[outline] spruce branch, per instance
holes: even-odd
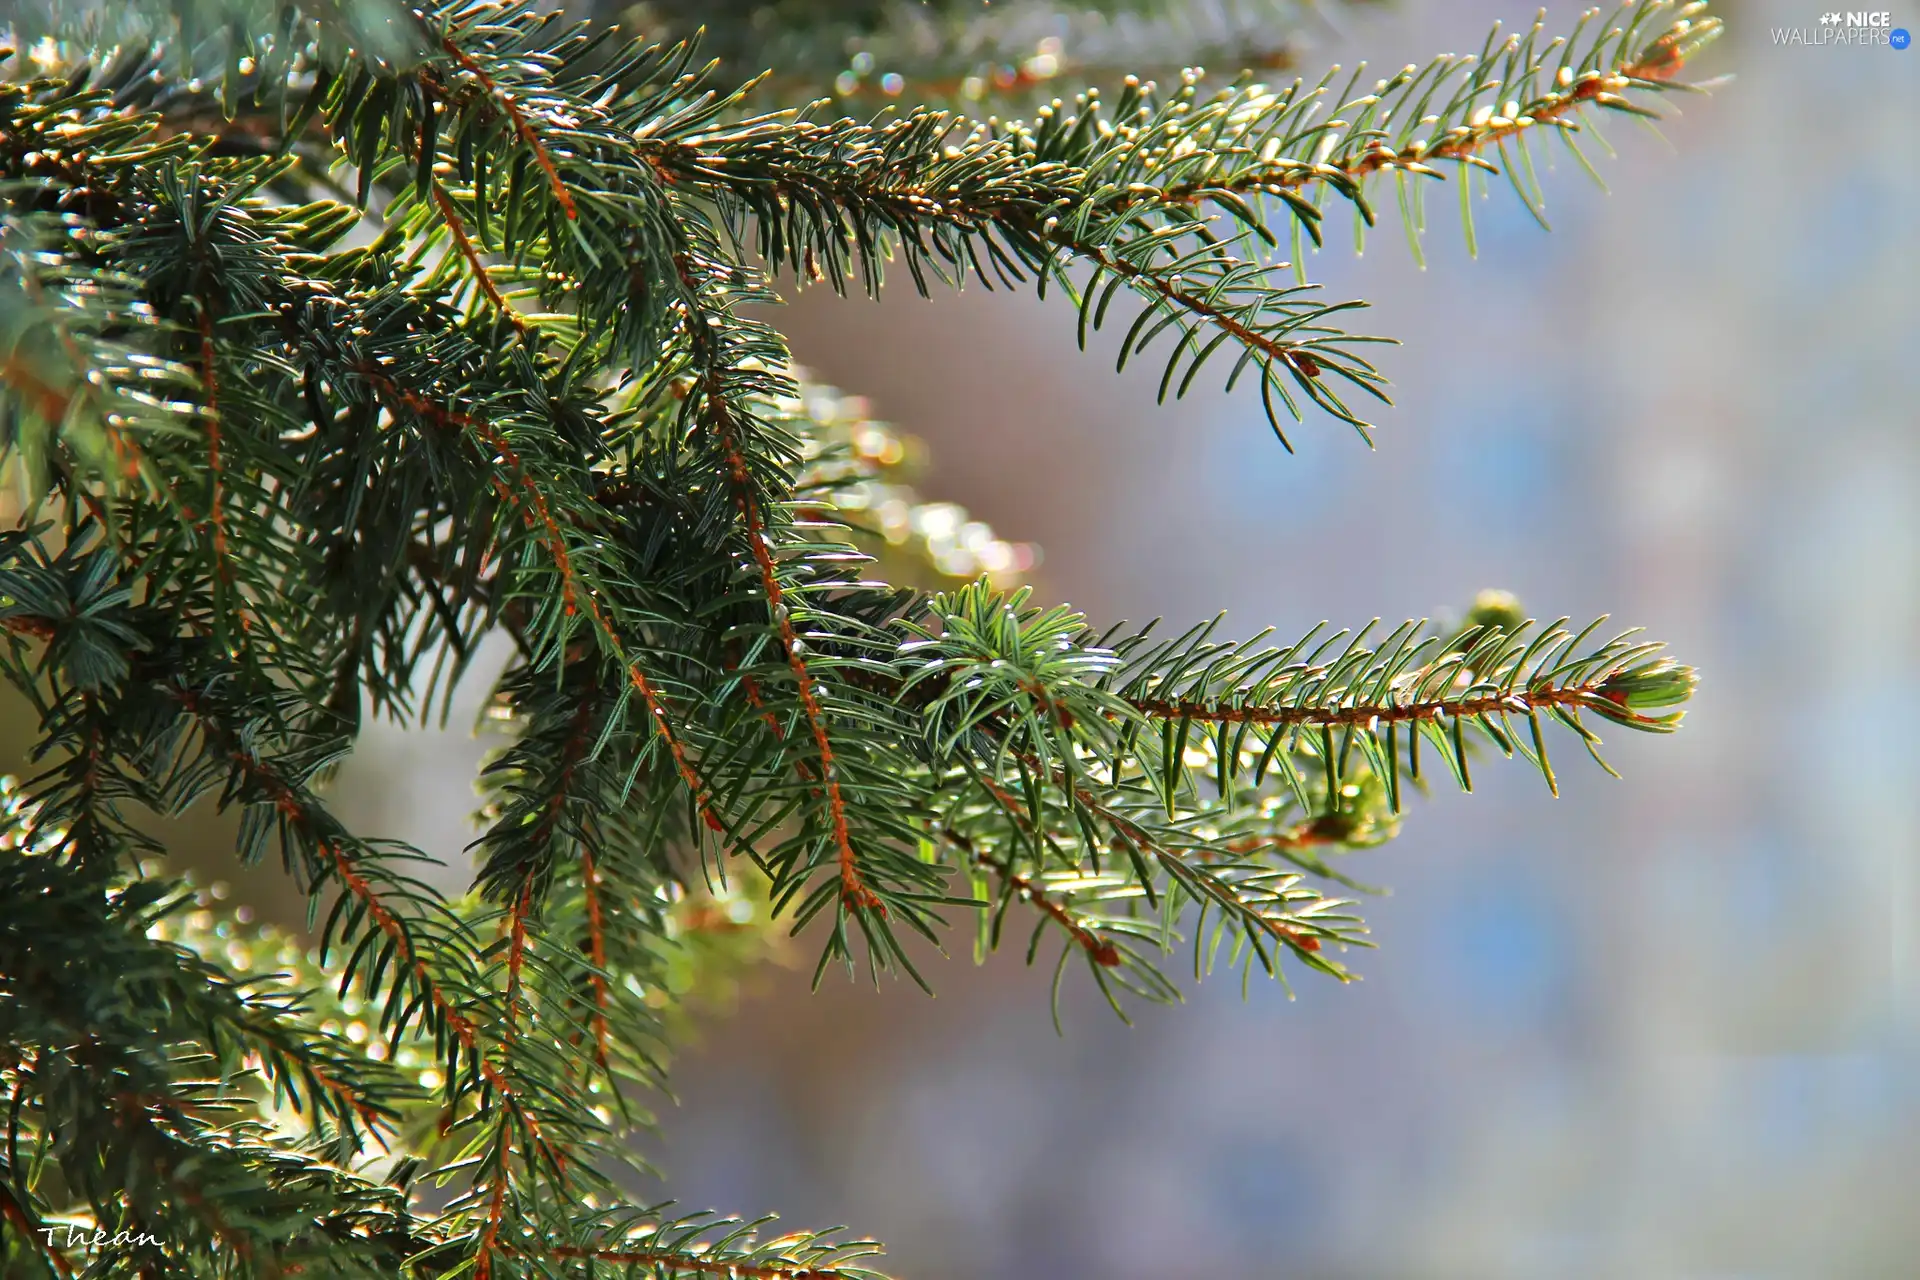
[[[1351,346],[1377,339],[1341,334],[1323,321],[1354,303],[1313,307],[1267,278],[1290,265],[1259,260],[1272,235],[1246,195],[1273,195],[1318,244],[1322,211],[1298,193],[1304,186],[1336,187],[1366,224],[1374,217],[1362,190],[1365,178],[1389,170],[1439,176],[1430,161],[1491,168],[1477,153],[1514,137],[1530,174],[1523,133],[1530,126],[1560,125],[1584,106],[1648,113],[1627,92],[1664,89],[1719,26],[1690,5],[1650,36],[1642,28],[1671,5],[1645,0],[1577,56],[1580,30],[1537,51],[1541,29],[1400,74],[1338,108],[1347,117],[1312,123],[1334,78],[1276,93],[1252,84],[1201,97],[1194,75],[1162,98],[1152,86],[1129,82],[1109,118],[1091,91],[1070,111],[1046,108],[1033,124],[972,125],[940,111],[920,111],[889,123],[816,125],[786,112],[726,123],[743,96],[710,91],[649,119],[688,89],[690,46],[657,54],[630,48],[611,78],[639,99],[620,110],[571,94],[550,75],[584,39],[577,30],[484,23],[440,37],[459,71],[478,78],[477,91],[463,96],[424,66],[394,99],[395,133],[420,155],[394,154],[432,194],[431,150],[450,115],[460,170],[474,173],[476,202],[486,203],[483,177],[472,160],[480,132],[502,113],[544,180],[550,217],[523,210],[531,192],[521,186],[503,224],[503,249],[524,251],[515,227],[547,225],[546,250],[563,279],[606,278],[607,254],[633,238],[610,223],[557,233],[581,217],[568,175],[576,166],[614,187],[607,195],[666,224],[648,239],[674,240],[658,188],[664,182],[716,197],[737,236],[750,236],[767,262],[838,282],[854,264],[874,290],[883,260],[897,250],[924,292],[927,271],[1058,282],[1083,303],[1082,332],[1103,322],[1115,288],[1123,286],[1147,303],[1122,353],[1170,328],[1178,334],[1160,389],[1189,386],[1205,358],[1229,340],[1243,351],[1228,380],[1256,364],[1276,429],[1280,402],[1297,418],[1296,393],[1363,428],[1324,374],[1377,396],[1381,377]],[[343,85],[333,113],[365,185],[381,168],[388,133],[338,114],[381,87],[363,75]],[[508,57],[493,50],[511,36],[545,36]],[[638,147],[614,148],[615,131],[638,125]],[[1078,261],[1093,271],[1077,288],[1064,271]],[[1537,196],[1516,177],[1515,188],[1537,214]],[[1478,99],[1517,93],[1498,109]],[[1422,216],[1408,216],[1415,247]],[[459,109],[436,114],[433,100]]]
[[[1530,620],[1511,632],[1494,625],[1476,629],[1461,647],[1442,650],[1439,635],[1420,635],[1422,624],[1405,624],[1374,649],[1363,648],[1364,627],[1331,664],[1313,661],[1349,633],[1324,640],[1306,662],[1298,662],[1314,635],[1285,650],[1214,644],[1203,631],[1161,646],[1137,649],[1119,691],[1133,710],[1182,734],[1196,723],[1258,727],[1296,740],[1307,731],[1341,729],[1342,755],[1354,744],[1382,769],[1398,808],[1398,725],[1409,725],[1407,765],[1417,777],[1419,742],[1431,741],[1462,784],[1471,789],[1463,733],[1471,726],[1509,757],[1517,751],[1532,762],[1558,793],[1541,730],[1543,716],[1571,729],[1598,762],[1598,737],[1579,717],[1583,710],[1637,731],[1672,732],[1685,713],[1671,710],[1691,696],[1694,671],[1659,655],[1660,645],[1634,641],[1630,631],[1592,649],[1582,647],[1604,618],[1575,633],[1565,629],[1565,619],[1538,630]],[[1525,738],[1514,727],[1514,717],[1526,718]]]
[[[17,1044],[22,1031],[36,1048],[2,1066],[10,1097],[5,1179],[17,1191],[30,1185],[19,1155],[22,1126],[45,1142],[104,1222],[117,1221],[116,1202],[145,1227],[166,1224],[168,1237],[183,1247],[200,1232],[228,1256],[277,1256],[286,1263],[309,1253],[314,1227],[380,1206],[382,1195],[342,1170],[313,1177],[323,1166],[285,1145],[286,1132],[241,1120],[247,1098],[290,1107],[318,1123],[311,1137],[338,1158],[352,1159],[367,1140],[392,1133],[393,1103],[410,1095],[393,1071],[366,1059],[342,1036],[304,1026],[305,996],[271,979],[238,981],[213,963],[165,938],[162,921],[180,914],[185,898],[164,880],[76,881],[63,872],[58,843],[30,837],[0,853],[0,876],[10,910],[0,915],[0,983],[8,997],[8,1042]],[[367,1255],[349,1244],[335,1265],[360,1275]],[[49,1236],[39,1240],[56,1269],[70,1270]],[[39,940],[50,920],[59,923],[57,947]],[[249,1078],[267,1082],[267,1093],[247,1088]],[[40,1218],[16,1203],[20,1218]],[[220,1088],[203,1076],[216,1068]]]
[[[704,424],[725,465],[726,479],[739,511],[747,544],[817,753],[816,771],[827,802],[843,908],[855,911],[884,910],[881,900],[864,881],[852,843],[845,799],[816,683],[804,657],[805,648],[796,633],[777,567],[768,546],[761,496],[742,449],[733,397],[739,394],[729,383],[725,357],[711,348],[711,331],[721,316],[698,306],[704,291],[687,254],[676,256],[676,270],[691,303],[688,319],[689,346],[700,376],[697,388]],[[748,695],[757,703],[762,700],[751,688]]]
[[[531,1241],[525,1248],[508,1245],[505,1254],[559,1261],[589,1261],[618,1267],[647,1267],[650,1274],[671,1277],[744,1276],[762,1280],[886,1280],[860,1262],[879,1253],[871,1241],[838,1239],[831,1233],[793,1232],[768,1240],[758,1239],[758,1231],[774,1221],[770,1217],[753,1221],[697,1215],[670,1217],[663,1207],[605,1213],[584,1223],[581,1237],[597,1243],[552,1248]]]
[[[1170,325],[1180,335],[1159,390],[1189,387],[1202,362],[1228,340],[1243,349],[1228,384],[1254,361],[1278,431],[1276,394],[1297,419],[1288,386],[1337,416],[1364,427],[1322,379],[1327,372],[1376,397],[1382,380],[1347,344],[1379,340],[1341,334],[1321,322],[1356,303],[1314,307],[1267,281],[1272,273],[1305,266],[1297,234],[1293,263],[1261,263],[1261,247],[1274,242],[1268,211],[1248,201],[1274,196],[1295,225],[1319,244],[1324,212],[1317,198],[1329,189],[1351,202],[1362,224],[1375,221],[1366,180],[1388,171],[1443,178],[1437,163],[1499,171],[1478,153],[1514,138],[1530,182],[1514,184],[1529,209],[1541,216],[1524,131],[1552,125],[1572,146],[1573,116],[1590,107],[1653,115],[1628,94],[1671,88],[1690,57],[1718,34],[1719,22],[1686,5],[1663,30],[1652,21],[1671,5],[1642,3],[1579,54],[1578,44],[1593,15],[1539,49],[1542,27],[1499,41],[1497,27],[1482,53],[1408,68],[1354,99],[1358,70],[1342,92],[1336,118],[1315,123],[1335,76],[1276,92],[1252,83],[1205,95],[1191,73],[1169,95],[1131,79],[1109,113],[1091,89],[1068,108],[1046,107],[1033,123],[975,125],[936,109],[870,124],[769,115],[704,133],[648,135],[649,157],[666,180],[716,192],[764,261],[840,287],[856,270],[868,291],[878,290],[883,261],[897,251],[923,294],[930,275],[945,280],[971,273],[985,284],[1056,279],[1082,304],[1082,334],[1101,325],[1117,289],[1124,286],[1148,302],[1123,346],[1121,360]],[[1424,218],[1409,211],[1406,225],[1416,253]],[[1078,286],[1063,271],[1075,261],[1093,268]],[[1505,92],[1504,106],[1480,101]]]
[[[659,735],[706,825],[718,832],[727,829],[712,807],[708,787],[697,771],[664,697],[637,657],[630,656],[592,584],[582,581],[567,535],[550,506],[546,494],[507,439],[481,418],[441,407],[393,383],[379,367],[361,366],[355,370],[388,403],[450,433],[476,440],[487,452],[482,459],[489,464],[496,461],[507,474],[493,478],[492,487],[502,502],[518,508],[524,524],[546,552],[559,587],[558,603],[565,618],[584,612],[591,621],[597,637],[624,667],[627,681],[643,702],[651,724]]]
[[[94,1272],[524,1276],[623,1268],[673,1276],[862,1277],[869,1245],[809,1234],[759,1241],[760,1224],[683,1218],[629,1201],[624,1147],[684,1020],[685,973],[715,984],[769,947],[767,926],[821,927],[820,958],[910,974],[959,916],[993,949],[1017,903],[1060,976],[1077,956],[1111,1005],[1180,999],[1169,958],[1288,979],[1296,965],[1345,981],[1344,952],[1366,944],[1343,858],[1393,836],[1433,751],[1464,788],[1480,747],[1527,759],[1553,786],[1548,721],[1596,749],[1595,721],[1653,733],[1677,728],[1694,675],[1630,632],[1607,641],[1482,600],[1467,626],[1311,634],[1285,649],[1220,640],[1218,619],[1166,641],[1013,591],[1021,550],[904,483],[910,443],[805,379],[762,309],[790,276],[876,292],[895,263],[924,291],[970,282],[1063,291],[1077,306],[1080,337],[1121,324],[1120,364],[1156,350],[1162,399],[1183,397],[1218,356],[1229,388],[1253,377],[1275,426],[1313,405],[1364,430],[1353,395],[1384,396],[1367,344],[1304,279],[1305,245],[1339,201],[1366,227],[1389,174],[1417,253],[1427,181],[1501,169],[1538,216],[1530,138],[1573,135],[1605,110],[1644,115],[1719,27],[1697,7],[1641,0],[1558,41],[1538,29],[1374,83],[1126,82],[1008,123],[926,108],[861,120],[759,106],[770,90],[697,65],[694,45],[630,43],[523,2],[287,14],[271,40],[236,6],[204,42],[194,1],[156,21],[178,39],[99,54],[83,35],[32,47],[39,75],[0,82],[0,441],[30,504],[0,545],[0,663],[42,734],[0,877],[25,887],[0,906],[1,1079],[10,1103],[4,1210],[11,1229],[65,1220],[162,1235],[89,1255]],[[449,900],[410,874],[420,852],[348,831],[321,793],[369,717],[427,718],[496,629],[514,642],[485,714],[508,738],[486,765],[474,892]],[[146,819],[199,805],[237,811],[242,862],[274,852],[308,905],[320,947],[277,979],[214,945],[160,870]],[[106,1014],[93,1030],[50,998],[65,985]],[[76,1270],[75,1259],[8,1246],[7,1263]]]

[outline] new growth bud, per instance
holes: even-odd
[[[1479,628],[1496,627],[1508,633],[1516,631],[1527,619],[1519,600],[1513,593],[1498,589],[1486,589],[1477,594],[1465,620],[1465,626]]]
[[[1696,669],[1662,657],[1612,675],[1600,684],[1595,693],[1604,701],[1593,704],[1593,709],[1607,718],[1636,727],[1677,728],[1684,712],[1672,711],[1656,715],[1643,714],[1657,709],[1678,706],[1690,698],[1697,683]],[[1610,706],[1619,708],[1619,714],[1610,711]]]

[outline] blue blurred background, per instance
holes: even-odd
[[[1812,0],[1726,4],[1733,30],[1708,63],[1739,78],[1662,127],[1674,146],[1612,120],[1607,196],[1564,159],[1548,179],[1550,235],[1498,184],[1480,212],[1480,261],[1470,263],[1443,199],[1422,273],[1391,226],[1357,260],[1333,251],[1315,265],[1331,294],[1372,299],[1371,327],[1408,342],[1384,357],[1397,391],[1372,452],[1337,422],[1309,421],[1288,457],[1264,425],[1257,398],[1204,394],[1156,408],[1154,370],[1113,377],[1111,340],[1081,355],[1063,306],[981,291],[920,303],[903,284],[879,306],[810,293],[785,315],[803,362],[930,443],[937,465],[927,489],[1046,549],[1037,588],[1100,619],[1229,615],[1236,633],[1457,611],[1483,586],[1512,588],[1533,612],[1643,624],[1705,673],[1687,728],[1677,739],[1612,742],[1624,783],[1569,761],[1559,801],[1522,769],[1483,769],[1479,792],[1421,804],[1401,839],[1354,866],[1394,892],[1366,906],[1380,950],[1354,956],[1358,985],[1203,983],[1183,1008],[1146,1010],[1122,1028],[1085,984],[1070,981],[1063,1038],[1051,1028],[1045,979],[1012,956],[932,965],[939,997],[830,979],[810,997],[808,965],[771,971],[678,1062],[656,1156],[683,1204],[853,1227],[888,1241],[890,1271],[917,1280],[1001,1277],[1578,1278],[1769,1280],[1920,1276],[1920,865],[1915,856],[1920,766],[1920,245],[1920,51],[1776,45],[1769,28],[1817,24]],[[363,827],[451,852],[467,838],[458,805],[477,750],[458,734],[372,737],[349,777],[412,777],[412,787],[366,787],[342,807]],[[1465,0],[1340,17],[1315,56],[1389,67],[1478,44],[1491,20],[1532,15]]]

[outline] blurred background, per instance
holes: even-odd
[[[1363,904],[1381,950],[1349,957],[1364,982],[1208,983],[1122,1027],[1074,968],[1060,1037],[1048,1017],[1047,978],[1012,955],[930,964],[938,996],[831,975],[810,995],[811,942],[755,976],[678,1060],[653,1153],[665,1174],[656,1197],[810,1226],[844,1223],[888,1242],[888,1270],[910,1280],[1231,1277],[1720,1280],[1920,1276],[1920,386],[1920,51],[1777,45],[1769,28],[1817,25],[1812,0],[1735,1],[1705,70],[1739,77],[1662,127],[1674,146],[1612,121],[1606,196],[1564,159],[1548,178],[1550,235],[1502,187],[1480,208],[1480,261],[1471,263],[1441,199],[1422,273],[1391,225],[1357,259],[1330,251],[1313,272],[1334,295],[1373,300],[1370,328],[1405,340],[1382,360],[1397,386],[1371,451],[1338,422],[1309,419],[1285,454],[1252,398],[1201,392],[1170,408],[1153,404],[1157,366],[1113,376],[1114,335],[1081,354],[1065,304],[977,291],[920,301],[904,281],[880,304],[809,292],[779,318],[803,363],[930,446],[926,489],[1045,549],[1035,588],[1100,620],[1228,616],[1233,634],[1456,612],[1486,585],[1515,590],[1532,613],[1644,625],[1704,674],[1684,733],[1609,744],[1625,782],[1569,763],[1557,802],[1527,770],[1484,768],[1477,793],[1419,804],[1400,839],[1351,863],[1392,895]],[[375,730],[340,781],[343,817],[461,863],[480,751],[459,708],[445,733]],[[1381,70],[1479,43],[1492,20],[1532,17],[1497,0],[1400,1],[1315,24],[1306,68],[1367,56]],[[1575,8],[1550,9],[1549,30],[1569,29]]]

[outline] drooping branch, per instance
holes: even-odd
[[[685,239],[673,260],[683,301],[691,357],[698,371],[699,414],[726,469],[725,480],[741,518],[742,534],[748,546],[816,752],[820,786],[824,790],[843,908],[884,914],[884,905],[863,875],[853,843],[844,793],[818,684],[804,657],[804,648],[793,625],[784,585],[768,544],[763,499],[742,450],[741,429],[727,353],[717,345],[710,329],[727,311],[710,309],[709,295],[713,287],[694,258],[694,245]]]
[[[489,463],[496,456],[509,474],[496,480],[496,490],[503,499],[518,508],[527,527],[546,549],[560,582],[562,607],[569,615],[584,607],[598,634],[624,666],[626,677],[643,702],[654,730],[659,733],[706,826],[723,834],[727,829],[712,807],[710,790],[696,769],[662,695],[635,657],[630,656],[596,592],[578,581],[564,533],[542,489],[508,441],[481,418],[443,408],[396,384],[380,367],[363,365],[356,371],[397,408],[401,408],[444,429],[469,437],[491,452],[482,456]]]
[[[533,1141],[557,1167],[565,1165],[564,1155],[547,1144],[540,1124],[491,1055],[480,1025],[462,1009],[464,1001],[443,982],[417,944],[413,932],[362,871],[336,827],[303,788],[285,778],[245,744],[207,700],[192,689],[170,691],[210,743],[272,805],[281,818],[302,833],[338,881],[393,947],[397,960],[440,1021],[470,1055],[479,1072]]]
[[[744,520],[745,532],[780,639],[816,749],[838,860],[842,900],[850,907],[865,910],[883,910],[880,900],[862,877],[851,839],[845,801],[817,684],[802,655],[802,649],[766,539],[764,524],[746,465],[740,453],[723,400],[714,399],[712,386],[707,389],[717,438],[728,463],[731,483]]]

